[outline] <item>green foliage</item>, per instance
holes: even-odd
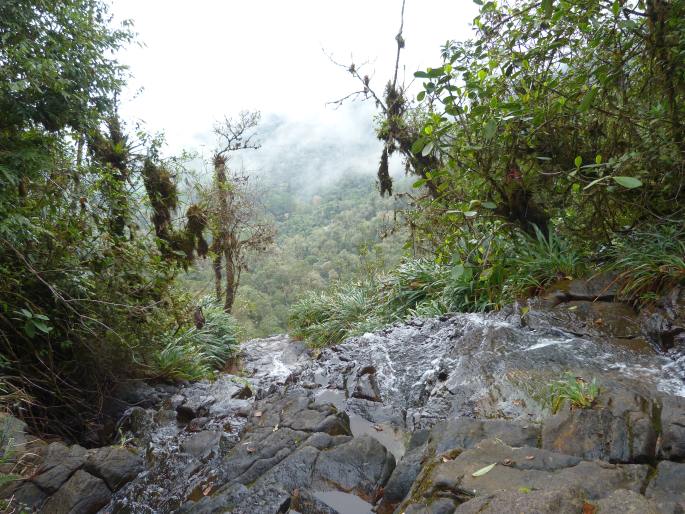
[[[523,237],[516,243],[492,233],[478,240],[459,240],[450,245],[454,252],[446,263],[422,259],[407,260],[390,271],[373,275],[366,281],[338,285],[328,292],[308,294],[291,308],[290,325],[294,334],[317,345],[334,344],[375,327],[416,316],[427,317],[456,312],[480,312],[498,308],[522,295],[529,294],[532,287],[541,288],[553,281],[569,276],[578,276],[585,268],[578,252],[559,236],[551,232],[545,238],[538,230],[537,237]],[[442,249],[439,260],[446,260],[447,256]]]
[[[347,338],[380,328],[387,319],[380,318],[378,292],[372,284],[360,283],[352,283],[338,286],[327,292],[311,292],[291,307],[290,324],[293,329],[293,335],[307,340],[315,346],[333,345],[341,342]]]
[[[234,353],[237,347],[237,326],[235,320],[225,312],[222,306],[208,298],[204,298],[201,302],[204,318],[204,324],[199,328],[193,325],[184,326],[179,330],[163,335],[161,348],[154,357],[152,364],[152,374],[158,377],[172,379],[195,380],[212,377],[212,372],[223,368],[226,362]]]
[[[599,387],[594,378],[590,383],[580,377],[576,377],[571,373],[566,373],[563,378],[552,382],[548,385],[547,392],[544,402],[550,409],[553,414],[559,412],[567,401],[570,403],[571,408],[581,408],[583,409],[592,408],[600,391]]]
[[[605,267],[610,271],[618,273],[617,281],[621,286],[621,297],[639,303],[646,301],[676,285],[685,283],[685,229],[682,224],[663,223],[658,225],[633,232],[621,237],[617,237],[608,251],[609,264]]]
[[[0,3],[0,192],[0,377],[3,400],[36,431],[79,440],[87,428],[102,422],[99,406],[111,383],[127,375],[146,376],[162,342],[154,342],[153,334],[182,331],[189,317],[189,302],[172,286],[177,271],[175,263],[163,259],[144,225],[150,216],[145,206],[151,199],[141,195],[145,158],[161,163],[158,142],[141,133],[131,142],[116,114],[116,97],[123,83],[124,69],[110,56],[133,37],[127,25],[114,29],[106,6],[101,0],[76,0],[72,2],[25,2],[12,0]]]
[[[289,307],[308,292],[323,290],[340,282],[360,281],[397,263],[400,259],[406,230],[393,224],[393,200],[379,198],[375,190],[372,176],[357,174],[351,174],[327,184],[312,187],[306,192],[294,191],[283,178],[270,175],[265,181],[260,203],[275,216],[277,233],[275,246],[266,253],[252,257],[249,269],[241,275],[240,286],[232,313],[238,321],[245,337],[262,337],[287,331]],[[194,291],[206,291],[214,278],[210,262],[199,262],[182,279],[184,284]],[[289,171],[288,180],[302,180],[297,171]],[[399,189],[408,185],[405,181],[398,184]]]
[[[512,270],[509,285],[515,293],[523,293],[531,290],[538,291],[553,282],[566,278],[578,278],[588,271],[581,252],[568,241],[550,230],[549,234],[544,234],[535,226],[535,236],[524,235],[521,242],[516,246],[516,254],[511,261]]]
[[[503,221],[511,235],[520,230],[535,237],[534,224],[546,235],[552,224],[578,248],[606,244],[616,231],[665,218],[683,219],[682,183],[685,149],[685,3],[679,2],[614,1],[540,2],[528,0],[482,3],[471,40],[444,45],[441,65],[414,74],[425,86],[419,97],[427,112],[423,119],[423,131],[411,148],[416,155],[434,155],[440,162],[417,182],[417,187],[427,186],[432,195],[418,203],[415,223],[426,239],[440,243],[449,238],[471,237],[473,223]]]

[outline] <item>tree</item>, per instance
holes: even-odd
[[[252,189],[247,174],[232,172],[226,168],[231,153],[241,150],[258,148],[255,129],[261,116],[256,112],[242,112],[236,120],[225,118],[223,122],[215,127],[215,132],[219,137],[221,143],[213,158],[214,173],[212,186],[207,195],[205,211],[212,238],[211,250],[215,279],[215,292],[218,301],[224,300],[224,308],[227,313],[231,313],[240,281],[241,273],[248,268],[248,256],[252,253],[263,253],[274,242],[275,230],[273,223],[266,221],[258,206],[256,192]],[[222,274],[225,274],[225,283],[222,288]]]
[[[364,66],[353,63],[348,65],[342,64],[331,59],[333,63],[345,69],[360,85],[361,89],[353,92],[338,100],[330,103],[340,105],[346,101],[361,98],[365,100],[373,100],[380,111],[379,122],[377,128],[377,138],[384,142],[377,175],[379,188],[381,195],[392,195],[393,183],[389,173],[389,157],[397,152],[404,160],[406,171],[423,179],[433,198],[439,194],[435,185],[429,178],[431,171],[441,165],[439,157],[433,154],[416,153],[412,149],[414,142],[420,137],[424,114],[421,109],[417,109],[407,94],[407,86],[398,81],[401,53],[406,44],[403,33],[404,21],[405,0],[402,1],[399,30],[395,37],[396,47],[395,63],[392,78],[387,81],[382,93],[374,88],[370,77],[362,71]]]

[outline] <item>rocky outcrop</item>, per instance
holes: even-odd
[[[640,331],[640,317],[627,306],[610,302],[617,292],[609,279],[602,287],[590,282],[567,284],[567,291],[542,305],[533,303],[521,312],[513,308],[493,315],[467,314],[413,320],[312,353],[301,343],[282,336],[243,343],[241,375],[221,374],[215,380],[183,385],[163,396],[128,408],[118,424],[124,438],[139,451],[114,447],[91,450],[54,443],[44,449],[38,471],[12,490],[16,497],[61,513],[100,510],[109,514],[179,513],[332,514],[559,512],[679,513],[685,508],[685,372]],[[569,401],[554,401],[551,384],[568,375],[576,385],[596,381],[600,393],[582,409]]]
[[[143,458],[133,449],[115,446],[89,450],[77,445],[68,446],[60,442],[55,442],[48,445],[26,433],[26,425],[8,415],[4,415],[5,426],[9,427],[11,436],[3,442],[3,454],[10,457],[2,473],[8,474],[13,473],[15,478],[0,488],[0,498],[4,499],[7,511],[38,511],[54,514],[85,514],[97,512],[110,501],[112,494],[137,476],[143,469]]]

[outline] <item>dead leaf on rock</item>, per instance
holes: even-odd
[[[595,514],[597,511],[596,506],[593,505],[586,502],[583,502],[582,514]]]
[[[261,417],[262,415],[262,411],[255,411],[254,416],[255,417]]]
[[[213,484],[209,484],[204,488],[202,492],[203,496],[207,496],[211,492],[213,488]]]
[[[480,469],[473,473],[472,474],[473,477],[477,477],[482,476],[486,474],[492,470],[496,465],[498,463],[494,463]]]
[[[529,455],[524,458],[527,460],[531,460],[535,459],[535,456],[533,455]]]

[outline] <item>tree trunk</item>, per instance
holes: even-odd
[[[226,285],[225,290],[225,299],[224,310],[230,315],[235,298],[236,285],[235,268],[230,250],[225,251],[225,275],[226,273],[225,282]]]
[[[214,275],[215,281],[215,293],[217,302],[221,302],[222,298],[222,269],[221,256],[219,253],[213,260]]]

